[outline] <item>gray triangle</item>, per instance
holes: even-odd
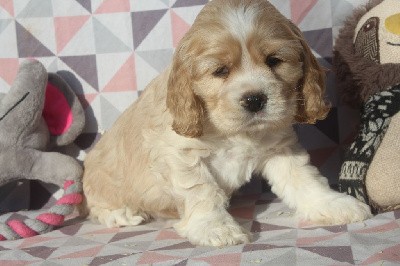
[[[134,48],[137,48],[150,32],[157,24],[167,11],[167,9],[164,9],[160,10],[156,10],[146,11],[134,12],[131,14],[132,20],[132,32],[133,36]]]
[[[92,241],[92,240],[81,237],[76,237],[75,235],[75,237],[68,239],[62,246],[66,247],[71,246],[87,246],[91,245],[95,246],[101,244],[101,243],[96,241]]]
[[[62,61],[66,63],[75,73],[81,77],[88,83],[96,90],[98,91],[99,90],[98,86],[97,69],[96,56],[94,55],[84,55],[82,56],[68,56],[60,57]]]
[[[148,64],[159,72],[161,72],[170,64],[172,57],[173,53],[173,49],[161,49],[163,50],[142,51],[137,51],[137,54],[147,62]]]
[[[11,19],[0,19],[0,34],[2,33],[13,20]]]
[[[167,6],[169,6],[169,1],[171,0],[159,0]]]
[[[126,52],[132,50],[128,47],[122,42],[108,29],[99,21],[95,18],[93,18],[93,24],[95,37],[96,49],[96,53],[105,53],[122,52]]]
[[[277,230],[283,230],[292,229],[292,228],[284,226],[277,225],[265,223],[261,223],[257,221],[254,221],[252,225],[252,227],[251,231],[254,232],[263,232]]]
[[[87,10],[91,13],[91,0],[75,0]]]
[[[350,15],[354,8],[355,7],[348,2],[349,1],[341,0],[331,0],[331,5],[333,26],[342,26],[347,16]]]
[[[209,2],[207,1],[209,0],[177,0],[173,6],[172,6],[173,8],[180,7],[185,7],[199,5],[204,5]]]
[[[16,21],[16,31],[19,57],[41,57],[54,56],[54,54],[47,48],[35,37],[20,24]]]
[[[330,258],[336,262],[354,264],[352,249],[350,246],[329,246],[325,247],[321,246],[316,246],[318,247],[300,247],[303,249],[316,254],[320,256]]]
[[[18,15],[17,17],[19,18],[24,17],[52,17],[53,15],[52,2],[51,0],[31,0],[25,7]]]
[[[53,58],[55,59],[46,67],[48,72],[56,72],[58,69],[58,65],[57,58]]]
[[[115,108],[112,104],[105,99],[104,96],[100,96],[101,113],[101,117],[103,128],[106,129],[110,128],[114,123],[119,116],[120,116],[121,112]]]
[[[355,233],[350,236],[351,243],[363,243],[363,245],[367,248],[371,250],[374,249],[374,250],[383,249],[394,244],[398,244],[398,242],[399,241],[390,239],[390,234],[392,233],[388,232],[390,233],[382,233],[378,235],[376,234],[372,235],[371,233],[370,235],[364,234],[355,234]]]
[[[269,236],[272,234],[267,234],[265,231],[264,234],[260,234],[260,238],[266,241],[268,241],[268,243],[273,243],[277,245],[281,242],[285,242],[288,239],[295,239],[297,236],[297,231],[295,230],[285,229],[287,230],[281,230],[282,233],[276,234],[272,235],[274,236]],[[274,232],[280,232],[278,231],[280,230],[276,231]]]
[[[324,28],[326,29],[321,29],[308,31],[304,31],[303,34],[305,38],[308,42],[312,49],[319,54],[322,58],[326,59],[331,57],[332,55],[332,28]]]
[[[288,252],[278,257],[276,257],[271,260],[266,261],[265,263],[266,263],[269,265],[290,265],[297,261],[297,259],[296,248],[294,247],[292,248],[290,248]]]

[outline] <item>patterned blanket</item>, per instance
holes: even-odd
[[[108,129],[119,115],[134,101],[145,87],[170,61],[175,47],[207,0],[0,0],[0,92],[7,92],[15,77],[20,61],[31,56],[42,62],[48,70],[60,74],[76,92],[85,108],[88,123],[82,135],[64,151],[81,159],[103,131]],[[66,226],[47,234],[24,240],[0,242],[0,265],[48,264],[53,265],[66,264],[73,265],[132,264],[195,265],[219,264],[232,265],[274,264],[278,265],[301,264],[349,264],[390,262],[394,264],[400,263],[400,212],[392,212],[381,214],[363,223],[344,226],[314,227],[305,224],[292,217],[292,212],[270,194],[264,192],[258,180],[245,188],[243,193],[256,196],[239,196],[232,202],[231,212],[238,221],[254,233],[254,243],[221,249],[193,246],[178,236],[171,228],[159,221],[145,225],[120,229],[109,229],[71,216]],[[301,142],[310,153],[312,161],[333,184],[337,183],[344,148],[349,144],[356,129],[358,112],[338,104],[333,73],[328,71],[327,92],[334,107],[327,119],[314,126],[300,126],[296,127]],[[330,69],[332,58],[332,45],[344,18],[352,12],[353,8],[368,0],[270,0],[281,12],[301,28],[313,51],[323,66]],[[54,186],[33,182],[21,182],[0,188],[0,215],[0,221],[25,215],[34,217],[36,212],[7,213],[12,210],[47,208],[63,193]]]
[[[93,266],[102,265],[292,265],[340,265],[363,264],[381,265],[385,262],[392,265],[400,263],[400,211],[384,213],[362,223],[339,226],[313,226],[300,221],[293,215],[293,211],[289,209],[270,193],[256,195],[238,196],[233,199],[230,212],[241,225],[253,233],[253,243],[223,248],[197,247],[190,244],[187,240],[180,237],[165,221],[154,221],[148,224],[118,229],[108,229],[103,226],[72,218],[68,223],[69,225],[44,235],[17,241],[0,242],[0,265],[89,265]]]

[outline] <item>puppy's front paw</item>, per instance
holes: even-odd
[[[190,226],[181,227],[179,223],[175,225],[175,229],[183,236],[187,237],[192,244],[206,246],[214,246],[218,247],[223,246],[227,246],[241,244],[250,242],[250,234],[246,232],[234,221],[232,217],[225,217],[221,219],[211,220],[207,220],[207,222],[202,222],[195,224],[191,223]]]
[[[345,194],[335,193],[337,195],[329,200],[321,201],[314,205],[312,209],[307,210],[301,213],[304,218],[316,224],[331,225],[335,225],[353,223],[362,221],[372,217],[371,211],[369,206],[353,197]]]

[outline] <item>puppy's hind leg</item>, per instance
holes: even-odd
[[[133,226],[138,225],[150,219],[149,215],[143,212],[139,211],[133,211],[129,208],[125,207],[120,209],[109,209],[98,207],[91,207],[89,216],[91,219],[98,220],[102,224],[104,224],[110,228],[128,226]]]

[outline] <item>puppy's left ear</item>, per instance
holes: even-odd
[[[330,104],[324,99],[325,89],[325,72],[319,64],[306,42],[300,30],[294,24],[290,22],[290,26],[291,30],[303,47],[303,77],[298,87],[298,107],[297,114],[295,118],[297,123],[305,123],[314,124],[318,120],[324,119],[327,115],[330,109]]]
[[[193,92],[193,82],[190,73],[190,66],[186,65],[180,58],[183,51],[178,49],[173,60],[171,72],[168,80],[167,99],[167,107],[172,115],[173,119],[173,130],[178,134],[183,136],[192,138],[201,136],[203,132],[203,123],[205,115],[204,103],[200,97]]]

